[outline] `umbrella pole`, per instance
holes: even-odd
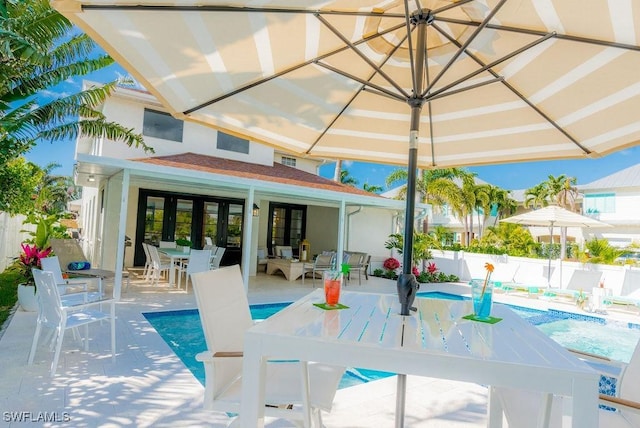
[[[421,95],[422,91],[424,72],[427,25],[434,19],[429,11],[423,10],[411,16],[415,21],[417,33],[417,41],[415,51],[415,60],[412,65],[415,69],[413,74],[414,80],[413,96],[407,100],[411,108],[411,118],[409,138],[408,169],[405,222],[403,246],[403,274],[399,276],[397,285],[401,307],[400,315],[408,316],[419,285],[415,277],[412,273],[413,237],[414,232],[416,184],[417,178],[417,165],[420,119],[421,109],[425,102],[425,97]],[[396,412],[395,424],[396,428],[404,428],[406,385],[406,374],[398,374],[397,379]]]

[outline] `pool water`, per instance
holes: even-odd
[[[543,311],[517,306],[509,306],[518,314],[563,346],[608,357],[623,362],[628,362],[640,337],[640,324],[606,323],[601,318],[574,314],[555,310]],[[203,364],[195,360],[195,355],[207,349],[197,309],[144,313],[145,317],[200,382],[204,384],[205,377]],[[391,373],[358,368],[353,368],[346,371],[339,388],[346,387],[391,376]],[[263,320],[289,305],[290,303],[251,305],[251,312],[253,320]],[[417,297],[456,300],[463,300],[467,297],[441,292],[420,292]]]

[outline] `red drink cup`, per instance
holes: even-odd
[[[324,284],[325,298],[326,304],[330,306],[334,306],[338,304],[339,300],[342,281],[342,273],[337,271],[324,271]]]

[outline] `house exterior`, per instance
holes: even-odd
[[[587,184],[577,186],[582,196],[582,214],[590,216],[614,227],[601,230],[601,236],[609,241],[611,245],[623,248],[633,243],[640,244],[640,163]]]
[[[85,138],[77,139],[74,177],[77,185],[83,186],[79,223],[84,250],[93,263],[107,269],[144,265],[142,242],[155,243],[182,238],[191,240],[194,248],[202,248],[206,237],[212,238],[215,245],[227,248],[222,264],[241,263],[245,277],[256,273],[257,248],[265,248],[272,254],[274,245],[291,245],[296,256],[301,240],[307,239],[311,255],[327,250],[345,250],[365,252],[372,255],[372,264],[381,263],[390,253],[383,246],[389,235],[398,231],[398,219],[404,211],[405,202],[386,198],[328,180],[317,175],[318,167],[323,161],[292,156],[261,144],[171,117],[151,94],[137,89],[118,88],[101,108],[107,119],[142,133],[147,144],[155,149],[153,155],[117,142]]]

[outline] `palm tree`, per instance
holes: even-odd
[[[525,196],[524,207],[530,207],[534,209],[540,208],[548,205],[548,201],[549,197],[548,188],[544,182],[538,184],[535,186],[526,190],[525,191]]]
[[[448,168],[444,169],[423,170],[419,171],[416,183],[416,190],[420,197],[420,202],[429,204],[436,210],[446,205],[450,206],[459,204],[459,188],[453,179],[461,178],[467,173],[464,169],[458,168]],[[408,173],[406,169],[396,169],[386,178],[386,183],[388,187],[401,182],[406,182],[408,177]],[[398,199],[404,199],[406,196],[406,186],[399,190]],[[425,217],[423,224],[423,232],[428,232],[428,217]]]
[[[578,191],[576,185],[578,180],[574,177],[568,177],[562,174],[557,177],[550,175],[548,176],[548,180],[545,182],[549,190],[549,195],[560,207],[575,209],[575,202],[578,195]]]
[[[363,186],[363,190],[364,190],[371,193],[377,193],[382,191],[383,189],[383,187],[378,185],[371,185],[367,183],[364,183]]]
[[[73,139],[80,135],[97,138],[107,138],[152,151],[144,142],[142,136],[114,122],[108,122],[98,108],[113,91],[119,82],[113,82],[54,99],[47,102],[39,95],[72,77],[79,76],[101,69],[114,62],[108,55],[96,54],[97,46],[86,34],[80,34],[67,19],[50,7],[48,0],[0,0],[0,27],[2,31],[2,42],[0,46],[0,165],[28,151],[40,139],[52,142]]]
[[[355,187],[358,183],[357,179],[356,179],[350,175],[348,170],[344,169],[343,169],[340,174],[340,182],[343,184],[350,186]]]
[[[43,174],[41,179],[36,188],[35,201],[35,209],[46,214],[52,214],[61,213],[67,210],[67,204],[71,199],[71,197],[75,191],[75,186],[70,182],[71,180],[69,176],[53,175],[52,171],[62,166],[56,163],[50,163],[42,169]]]

